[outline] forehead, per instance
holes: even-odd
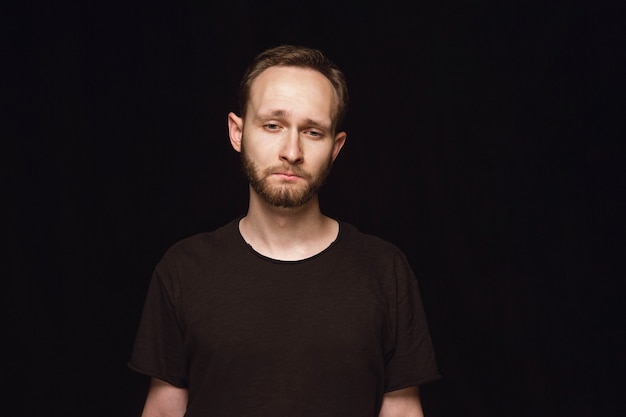
[[[268,108],[290,112],[306,111],[319,113],[326,117],[331,117],[338,102],[334,88],[328,79],[321,73],[313,69],[288,66],[274,66],[265,70],[251,83],[249,110],[258,111],[267,110]]]

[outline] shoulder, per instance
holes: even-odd
[[[400,248],[392,242],[375,235],[360,231],[356,226],[346,222],[340,221],[340,237],[342,242],[348,246],[357,248],[363,251],[381,253],[387,255],[403,255],[403,254]]]
[[[356,257],[359,261],[370,265],[374,264],[395,265],[408,265],[407,259],[403,251],[394,243],[372,234],[360,231],[357,227],[349,223],[344,222],[340,222],[340,234],[339,245],[343,253],[342,255],[348,258],[352,258]]]
[[[161,259],[160,264],[176,263],[181,261],[187,263],[194,260],[202,259],[206,260],[216,257],[221,257],[225,252],[232,251],[234,247],[239,242],[237,229],[238,219],[236,219],[212,231],[198,233],[179,240],[168,248]]]
[[[394,293],[398,290],[403,291],[414,284],[416,280],[413,270],[404,252],[394,243],[378,236],[360,231],[355,226],[345,223],[341,223],[340,239],[335,254],[336,265],[340,265],[342,271],[349,270],[348,274],[355,274],[361,277],[370,279],[378,283],[382,283],[390,293]]]

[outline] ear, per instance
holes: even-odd
[[[243,119],[238,116],[233,112],[229,112],[228,117],[228,128],[230,141],[232,146],[237,152],[241,152],[241,144],[243,128]]]
[[[347,137],[347,133],[345,132],[340,132],[335,135],[332,153],[332,161],[334,162],[340,151],[345,143]]]

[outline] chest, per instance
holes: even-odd
[[[352,267],[347,273],[340,268],[326,271],[316,271],[299,268],[273,268],[250,271],[235,268],[226,274],[199,276],[184,298],[187,302],[182,311],[186,344],[191,356],[218,359],[222,361],[263,360],[272,362],[284,361],[289,357],[317,362],[322,357],[346,358],[383,356],[390,329],[390,297],[375,275]]]

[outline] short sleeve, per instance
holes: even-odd
[[[394,267],[396,284],[395,307],[391,312],[394,316],[392,320],[395,324],[392,336],[395,340],[395,346],[392,353],[386,362],[385,375],[385,392],[391,391],[425,383],[440,379],[431,338],[422,302],[417,280],[404,255],[400,253],[396,258]]]
[[[149,285],[131,357],[128,366],[137,372],[161,379],[168,382],[177,387],[187,387],[188,380],[184,350],[183,332],[180,325],[176,308],[179,291],[177,291],[177,282],[163,260],[156,267]]]

